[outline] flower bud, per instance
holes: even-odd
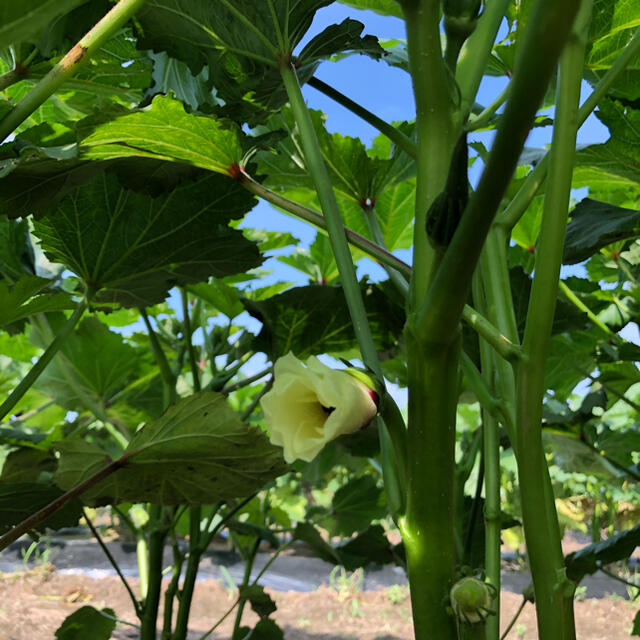
[[[270,434],[272,444],[283,447],[285,462],[290,463],[297,459],[311,461],[328,442],[342,435],[354,432],[370,423],[377,412],[374,391],[357,377],[344,370],[335,370],[325,365],[313,356],[309,357],[304,364],[290,352],[276,361],[274,367],[274,386],[261,400],[261,405]]]
[[[469,624],[474,624],[482,622],[487,618],[487,616],[494,613],[490,608],[492,603],[493,595],[492,586],[477,578],[471,577],[465,577],[454,584],[450,592],[451,605],[458,619]]]

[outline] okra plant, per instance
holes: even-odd
[[[549,466],[563,441],[603,464],[625,486],[638,481],[637,424],[607,422],[612,406],[638,411],[639,350],[618,333],[639,315],[640,5],[619,0],[344,0],[357,18],[364,9],[405,21],[406,40],[369,36],[352,16],[309,37],[315,16],[332,0],[65,0],[32,0],[0,7],[0,300],[0,349],[3,369],[0,437],[7,455],[0,479],[1,549],[23,535],[78,522],[80,514],[100,541],[87,506],[105,506],[136,539],[141,582],[136,594],[116,566],[137,613],[141,639],[185,640],[199,562],[216,534],[225,529],[247,564],[237,600],[233,638],[248,637],[241,618],[247,601],[261,617],[254,633],[283,637],[269,615],[275,607],[251,572],[261,542],[271,543],[275,555],[294,540],[306,541],[323,558],[354,569],[370,561],[407,563],[416,639],[499,638],[501,529],[509,524],[501,504],[501,454],[516,456],[521,513],[541,640],[575,639],[573,597],[577,583],[603,563],[626,558],[640,538],[638,525],[565,559]],[[403,69],[411,78],[415,121],[389,123],[315,75],[320,64],[340,64],[352,53]],[[373,146],[326,130],[323,114],[306,104],[305,84],[322,93],[379,130]],[[315,227],[318,236],[307,250],[291,234],[237,226],[260,199]],[[341,478],[339,469],[351,469],[329,505],[316,505],[297,516],[287,515],[283,495],[311,495],[311,483]],[[279,259],[309,276],[310,285],[260,284],[267,251],[295,247]],[[576,148],[578,129],[594,111],[610,132],[607,142]],[[357,278],[355,265],[367,255],[387,271],[383,282]],[[479,88],[487,76],[503,77],[506,89],[481,105]],[[525,148],[532,129],[552,129],[549,147]],[[390,382],[409,389],[406,417],[387,390]],[[403,539],[398,548],[390,545],[378,521],[386,515]],[[315,357],[325,353],[349,362],[349,370],[330,370]],[[162,592],[163,550],[173,548],[171,582]],[[461,435],[461,416],[476,402],[479,409],[472,431]],[[317,527],[349,539],[336,547],[324,540]],[[241,319],[246,311],[261,325],[256,336]],[[590,388],[581,404],[570,394],[579,383]],[[357,517],[347,506],[354,499],[366,505]],[[375,480],[381,472],[387,509]],[[560,269],[586,261],[586,271]],[[400,260],[397,249],[410,249],[410,260]],[[465,495],[473,475],[476,495]],[[577,187],[589,194],[576,204]],[[551,424],[555,440],[542,439]]]

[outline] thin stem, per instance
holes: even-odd
[[[292,537],[291,539],[281,545],[271,556],[256,576],[253,582],[254,585],[257,585],[260,579],[266,572],[281,553],[295,541]]]
[[[504,103],[509,95],[510,85],[508,84],[504,89],[489,106],[488,106],[479,114],[475,117],[470,119],[465,127],[465,131],[475,131],[482,128],[488,124],[495,113]]]
[[[615,573],[606,569],[603,566],[599,565],[598,568],[601,572],[613,579],[632,588],[640,590],[640,583],[631,582],[619,576]]]
[[[88,305],[88,297],[83,297],[72,314],[58,333],[37,361],[0,406],[0,419],[1,421],[22,398],[35,382],[71,334],[81,318]]]
[[[383,120],[323,81],[314,76],[309,80],[307,84],[329,97],[361,118],[383,134],[399,148],[406,152],[410,156],[414,158],[417,156],[417,148],[415,143],[398,129]]]
[[[223,388],[220,393],[227,395],[235,391],[251,384],[259,380],[272,372],[273,367],[269,366],[263,370],[249,377],[241,379],[234,383]]]
[[[211,543],[213,539],[218,533],[227,523],[231,518],[247,504],[257,496],[257,491],[251,495],[245,498],[232,508],[228,513],[223,516],[221,520],[210,533],[203,544],[203,548],[206,549]]]
[[[142,602],[146,600],[149,589],[149,551],[147,541],[143,531],[137,530],[136,533],[136,554],[139,578],[139,586]]]
[[[591,0],[584,0],[575,27],[560,60],[558,95],[550,160],[550,179],[547,186],[534,275],[523,341],[523,349],[526,355],[517,368],[517,459],[525,536],[534,586],[539,634],[543,640],[570,640],[576,637],[573,613],[573,592],[576,586],[566,578],[559,528],[541,436],[542,402],[545,390],[544,375],[557,297],[572,177],[576,135],[578,127],[578,108],[587,32],[591,11]]]
[[[58,511],[67,504],[103,480],[122,467],[126,462],[133,452],[124,454],[117,460],[113,460],[104,467],[68,491],[58,498],[39,510],[17,525],[0,537],[0,552],[10,544]]]
[[[251,572],[261,540],[261,538],[257,537],[249,553],[248,558],[245,558],[245,568],[241,585],[241,587],[245,587],[249,584]],[[231,637],[234,638],[238,638],[243,613],[246,602],[246,599],[240,595],[233,631]]]
[[[206,640],[226,619],[233,611],[240,602],[240,598],[237,598],[231,606],[223,615],[206,633],[201,636],[199,640]]]
[[[558,283],[560,292],[566,297],[568,301],[572,303],[576,308],[585,313],[591,322],[610,338],[618,342],[623,342],[623,340],[603,322],[599,319],[597,315],[590,310],[587,306],[566,284],[562,279]]]
[[[500,637],[500,640],[505,640],[508,634],[515,624],[526,604],[527,600],[526,598],[523,598],[519,607],[515,614],[503,633]]]
[[[387,250],[386,244],[384,238],[381,228],[373,207],[367,207],[363,209],[370,232],[377,245]],[[409,295],[409,283],[400,272],[384,264],[383,267],[387,273],[391,282],[402,296],[404,300],[407,300]]]
[[[173,559],[172,576],[170,582],[165,591],[163,614],[163,627],[161,636],[161,640],[172,640],[173,604],[178,590],[180,577],[184,560],[184,554],[181,553],[176,536],[176,532],[173,528],[171,531],[171,543],[173,555]]]
[[[200,384],[199,371],[194,346],[192,342],[192,337],[193,333],[191,325],[188,302],[188,295],[185,287],[180,287],[182,306],[184,330],[193,382],[193,387],[195,392],[199,392],[201,389]]]
[[[242,413],[240,417],[241,420],[244,421],[248,419],[258,405],[262,397],[270,390],[273,385],[273,377],[268,381],[267,381],[260,391],[257,392],[249,404],[246,408]]]
[[[582,125],[631,61],[635,59],[640,53],[640,32],[637,32],[604,75],[580,108],[578,115],[578,128]],[[529,175],[510,203],[498,217],[495,223],[511,230],[517,223],[527,209],[546,177],[549,163],[549,152],[547,152]]]
[[[327,223],[321,214],[288,199],[270,190],[257,182],[247,174],[243,172],[239,180],[240,184],[247,190],[292,214],[326,231]],[[344,228],[349,243],[380,262],[398,270],[407,278],[411,277],[411,267],[389,252],[351,229]]]
[[[168,361],[150,321],[150,320],[145,308],[140,308],[139,310],[147,329],[153,354],[160,371],[163,382],[165,408],[177,399],[177,393],[175,387],[176,379],[169,365]]]
[[[70,77],[77,71],[81,63],[85,61],[120,29],[138,10],[144,4],[145,0],[120,0],[51,70],[43,79],[38,82],[0,122],[0,140],[4,140],[9,135]]]
[[[469,305],[465,305],[463,309],[462,316],[463,320],[478,333],[478,335],[485,339],[501,357],[510,362],[514,362],[522,357],[522,351],[519,345],[515,344],[510,340],[486,318],[476,310]]]
[[[299,85],[295,70],[289,66],[281,66],[280,71],[300,134],[307,165],[311,174],[326,222],[332,249],[338,268],[347,304],[364,363],[382,382],[383,376],[378,356],[369,325],[365,308],[344,229],[342,220],[330,179],[313,125]]]
[[[140,617],[141,614],[140,605],[132,590],[115,559],[102,539],[83,506],[82,511],[84,519],[99,545],[107,557],[110,563],[116,572],[127,592],[130,598],[137,616]]]

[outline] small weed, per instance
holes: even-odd
[[[353,598],[351,601],[351,611],[350,613],[351,617],[363,617],[364,613],[360,610],[359,606],[359,602],[357,598]]]
[[[48,564],[51,552],[50,543],[48,538],[42,538],[31,543],[27,549],[21,549],[22,563],[25,571],[27,570],[30,559],[36,567]]]
[[[407,585],[392,585],[386,590],[386,595],[391,604],[396,605],[400,604],[406,600],[409,596],[409,589]]]
[[[306,618],[298,618],[296,622],[299,627],[305,628],[310,626],[311,624],[311,620]]]
[[[587,593],[587,587],[585,586],[580,586],[575,589],[574,598],[575,601],[583,601],[586,599]]]
[[[517,624],[515,632],[517,637],[520,638],[524,638],[525,634],[526,634],[527,628],[525,624],[521,623]]]
[[[359,569],[351,573],[347,572],[343,566],[336,566],[331,572],[329,578],[329,586],[337,592],[340,598],[346,598],[362,591],[362,588],[364,579],[362,571]]]

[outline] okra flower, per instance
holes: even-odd
[[[345,371],[332,369],[312,356],[307,359],[306,366],[290,352],[277,360],[274,366],[274,386],[261,400],[261,405],[270,433],[270,439],[273,444],[283,447],[285,462],[290,463],[297,459],[311,461],[328,442],[341,435],[351,433],[369,424],[377,412],[376,395],[368,386]]]

